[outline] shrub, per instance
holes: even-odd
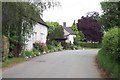
[[[59,52],[60,50],[61,52],[62,48],[61,41],[60,43],[58,43],[57,47]]]
[[[24,51],[24,56],[27,57],[31,58],[33,55],[32,51]]]
[[[39,52],[43,52],[43,48],[41,44],[37,43],[34,43],[33,45],[35,49],[39,51]]]
[[[66,41],[63,46],[64,49],[72,49],[72,45],[70,43],[66,43]]]
[[[49,45],[47,46],[49,51],[52,52],[53,52],[54,48],[54,46],[53,45]]]
[[[32,50],[33,54],[33,56],[39,56],[40,54],[40,53],[37,49],[33,48],[33,52]]]
[[[91,43],[85,42],[81,42],[80,41],[79,46],[86,48],[100,48],[101,47],[101,43]]]
[[[111,57],[106,55],[106,52],[103,51],[102,49],[99,52],[97,56],[97,59],[100,65],[104,70],[107,71],[109,74],[108,75],[113,78],[119,78],[118,80],[120,80],[120,64],[118,64],[115,60],[112,60],[110,57]],[[117,79],[116,80],[117,80]]]
[[[120,28],[114,28],[112,29],[111,29],[104,35],[102,43],[102,47],[97,56],[98,61],[99,63],[102,67],[103,68],[107,71],[108,71],[111,77],[114,78],[119,78],[115,80],[120,80],[120,47],[119,49],[120,43],[118,42],[119,36],[118,32],[120,31]]]
[[[118,41],[118,30],[120,30],[120,28],[118,29],[119,28],[115,28],[111,29],[104,35],[102,43],[102,49],[107,53],[105,54],[111,57],[111,59],[117,60],[116,61],[120,62],[120,49],[118,45],[120,45],[120,43]]]

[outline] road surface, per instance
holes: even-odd
[[[94,49],[95,50],[68,50],[57,52],[47,54],[39,56],[30,60],[30,61],[25,62],[17,65],[13,67],[3,71],[3,78],[101,78],[100,74],[96,66],[95,62],[95,58],[97,54],[98,50]]]

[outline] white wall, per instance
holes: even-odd
[[[47,37],[48,31],[46,26],[39,24],[37,24],[34,26],[33,33],[31,36],[32,37],[27,39],[30,41],[26,42],[27,46],[26,44],[26,50],[31,50],[33,47],[33,43],[37,42],[46,43],[46,39]]]
[[[70,35],[69,34],[68,39],[71,44],[74,44],[74,37],[75,39],[76,35]]]
[[[47,33],[48,35],[47,27],[43,25],[39,24],[37,24],[36,26],[35,24],[34,31],[34,32],[38,33],[36,35],[36,40],[34,41],[39,41],[43,43],[46,43]]]

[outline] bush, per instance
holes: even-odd
[[[107,53],[105,54],[111,57],[111,59],[117,60],[116,61],[120,62],[120,49],[118,45],[120,45],[120,43],[118,41],[118,28],[114,28],[112,29],[111,29],[104,35],[102,43],[102,49]],[[120,28],[119,29],[120,31]]]
[[[53,45],[49,45],[47,46],[49,51],[52,52],[53,52],[54,48],[54,46]]]
[[[60,50],[61,52],[62,48],[61,41],[60,43],[58,43],[57,47],[59,52]]]
[[[120,31],[120,28],[114,28],[112,29],[111,29],[104,35],[102,43],[102,47],[97,56],[98,61],[101,66],[107,71],[108,71],[112,78],[119,78],[115,80],[120,80],[120,47],[119,49],[120,43],[118,42],[119,36],[118,31]]]
[[[81,42],[80,41],[79,46],[86,48],[100,48],[101,47],[101,43],[91,43],[85,42]]]
[[[24,56],[30,58],[34,55],[33,54],[32,51],[24,51]]]
[[[32,50],[33,54],[33,56],[39,56],[40,54],[40,53],[37,49],[33,48],[33,52]]]
[[[72,49],[72,45],[70,43],[66,43],[66,41],[63,46],[63,49]]]
[[[120,80],[120,68],[120,64],[119,64],[115,61],[110,58],[110,56],[107,56],[106,53],[107,52],[105,52],[101,49],[98,54],[97,57],[97,59],[101,67],[109,73],[110,74],[106,74],[113,78],[119,78],[118,80]]]
[[[39,51],[39,52],[43,52],[44,51],[41,44],[37,43],[34,43],[33,45],[35,49]]]

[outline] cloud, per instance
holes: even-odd
[[[56,21],[60,23],[62,25],[63,22],[66,22],[68,26],[71,26],[74,20],[77,20],[81,18],[81,16],[85,16],[87,12],[92,11],[94,11],[101,12],[100,3],[100,2],[104,0],[58,0],[60,1],[62,6],[58,8],[57,7],[53,9],[50,9],[44,12],[43,15],[43,19],[46,21]]]

